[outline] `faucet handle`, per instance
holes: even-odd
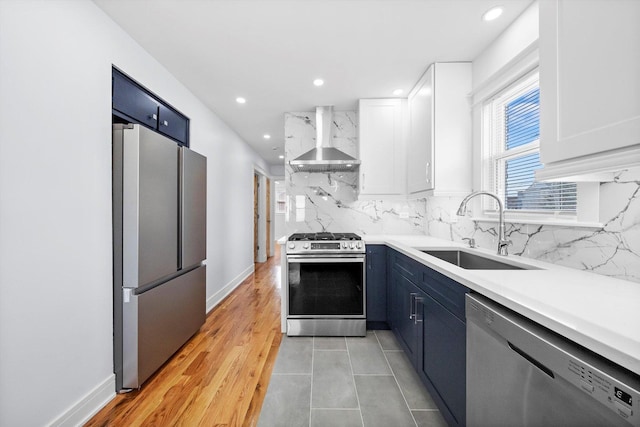
[[[469,247],[472,248],[476,248],[477,246],[474,238],[465,238],[467,237],[461,239],[464,241],[468,241]]]
[[[500,240],[498,244],[498,254],[500,255],[507,256],[508,254],[508,246],[512,245],[513,241],[506,239],[504,240]]]

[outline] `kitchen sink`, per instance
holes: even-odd
[[[462,268],[466,269],[485,270],[527,270],[538,269],[535,267],[522,265],[518,265],[504,262],[460,250],[423,250],[421,251],[427,254],[433,256]]]

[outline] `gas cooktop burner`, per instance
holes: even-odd
[[[345,241],[343,240],[352,241],[361,240],[361,237],[353,233],[339,233],[320,232],[316,233],[296,233],[291,235],[288,240],[291,241]]]

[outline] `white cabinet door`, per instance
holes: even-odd
[[[407,102],[399,99],[361,99],[359,103],[359,134],[360,156],[361,163],[359,181],[361,195],[400,195],[405,193],[405,179],[404,158],[405,154],[403,138],[403,105]]]
[[[472,72],[472,64],[467,62],[458,63],[436,63],[431,66],[413,89],[409,97],[410,130],[408,156],[408,190],[410,194],[426,192],[431,195],[456,195],[469,193],[472,186],[471,109],[468,99],[471,90]]]
[[[409,127],[408,148],[408,171],[407,180],[408,192],[412,194],[428,190],[433,188],[433,115],[433,72],[434,66],[430,66],[410,94],[408,100]]]
[[[640,150],[640,1],[632,0],[585,1],[567,0],[546,0],[540,2],[540,20],[541,160],[546,165],[578,158],[633,147]]]

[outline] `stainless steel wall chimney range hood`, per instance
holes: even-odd
[[[288,162],[294,171],[320,172],[343,171],[356,171],[361,161],[333,147],[332,146],[332,106],[316,107],[316,147],[292,160]]]

